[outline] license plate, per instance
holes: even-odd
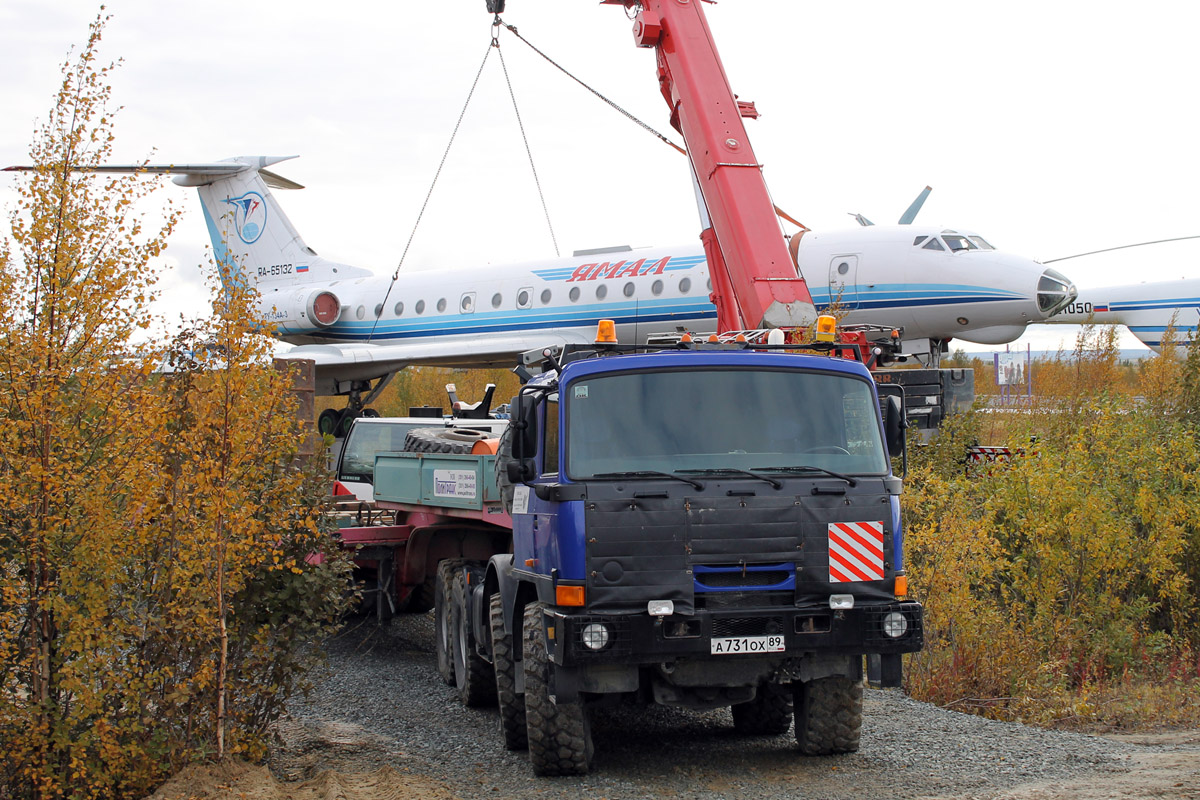
[[[784,637],[780,635],[769,635],[765,636],[735,637],[720,637],[711,639],[711,654],[747,654],[781,652],[785,651]]]

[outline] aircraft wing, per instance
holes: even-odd
[[[515,367],[519,355],[530,350],[557,345],[589,343],[586,338],[561,332],[497,335],[482,335],[472,342],[425,340],[417,339],[410,343],[369,344],[359,343],[301,345],[276,354],[277,358],[314,360],[318,394],[337,394],[339,383],[343,392],[350,381],[374,380],[413,364],[450,367]]]

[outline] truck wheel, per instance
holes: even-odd
[[[581,702],[558,705],[551,699],[549,691],[552,665],[547,652],[543,619],[545,607],[544,603],[532,603],[525,608],[523,631],[523,663],[525,682],[525,702],[530,758],[535,774],[542,776],[583,775],[591,769],[594,754],[589,721],[585,707]]]
[[[451,614],[450,632],[453,640],[454,678],[460,700],[466,705],[472,707],[494,702],[496,686],[490,664],[478,655],[468,616],[469,591],[464,570],[456,572],[453,584],[453,604],[450,608]]]
[[[438,672],[447,685],[455,686],[454,679],[449,610],[453,603],[452,590],[454,573],[464,562],[459,559],[447,559],[439,562],[435,576],[434,605],[435,649],[437,657]]]
[[[431,428],[415,428],[408,431],[404,444],[404,451],[434,453],[469,454],[476,442],[489,437],[490,433],[471,429]]]
[[[825,755],[855,752],[859,749],[863,702],[862,682],[843,677],[828,677],[803,683],[795,690],[795,735],[802,753],[809,755]]]
[[[500,719],[500,728],[506,749],[511,751],[526,750],[528,745],[524,696],[516,693],[516,677],[512,635],[505,632],[501,596],[496,594],[490,598],[489,611],[493,662]]]
[[[793,701],[790,689],[770,684],[759,686],[755,699],[749,702],[733,705],[731,709],[735,730],[744,735],[778,735],[786,733],[791,726],[793,715]]]

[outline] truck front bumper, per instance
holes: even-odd
[[[848,609],[831,609],[828,605],[820,606],[697,610],[694,614],[651,617],[645,612],[625,614],[589,614],[559,607],[548,613],[547,626],[552,661],[566,667],[603,663],[656,664],[677,659],[688,660],[758,658],[794,658],[807,655],[885,655],[915,652],[923,647],[923,608],[919,602],[867,602]]]

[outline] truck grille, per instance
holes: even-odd
[[[785,582],[791,573],[781,570],[759,571],[701,572],[697,569],[695,579],[699,587],[714,588],[769,586]]]
[[[715,618],[712,622],[712,636],[717,637],[742,636],[759,636],[771,634],[782,634],[784,630],[783,619],[779,617],[732,617],[728,618]]]
[[[699,593],[695,595],[696,608],[712,610],[728,608],[737,608],[781,606],[793,606],[795,602],[794,591],[711,591],[704,593]]]

